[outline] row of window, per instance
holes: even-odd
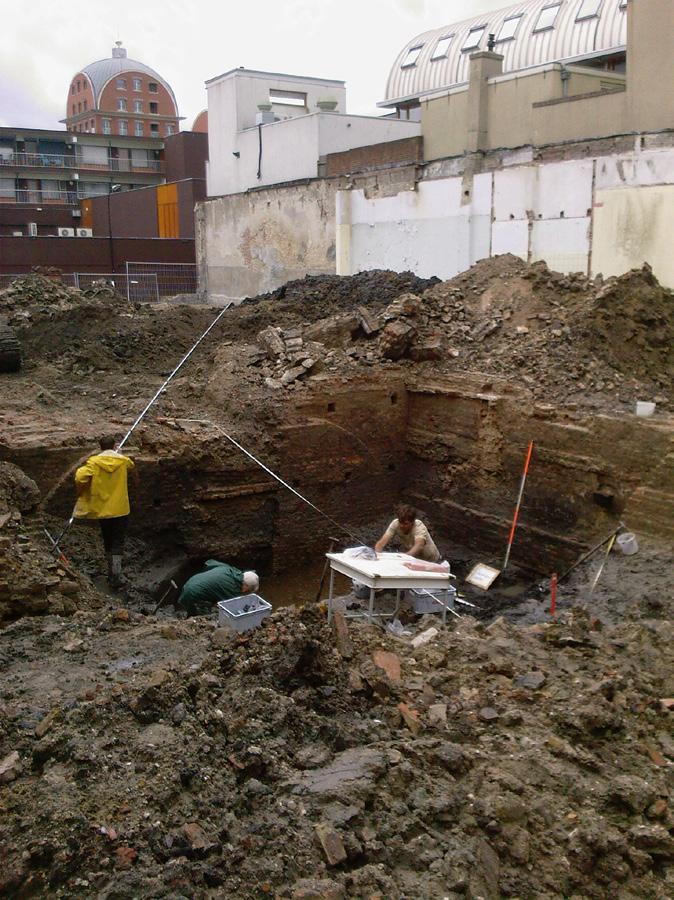
[[[137,99],[133,101],[133,112],[138,113],[143,113],[143,101]],[[117,107],[118,111],[127,111],[127,100],[124,98],[117,98]],[[158,102],[149,102],[149,114],[158,114]]]
[[[132,78],[132,85],[133,91],[139,92],[143,90],[142,82],[142,78]],[[116,80],[116,84],[117,90],[127,90],[127,79],[119,76]],[[151,93],[158,93],[158,84],[155,82],[148,82],[148,91]]]
[[[117,122],[117,133],[120,135],[129,135],[129,124],[127,120],[120,118]],[[143,121],[136,121],[133,123],[134,129],[134,135],[140,137],[145,136],[144,125]],[[110,119],[102,118],[102,134],[112,134],[112,123]],[[150,136],[155,137],[160,137],[160,128],[158,123],[150,123]],[[175,126],[169,123],[165,125],[165,136],[172,136],[175,132]]]
[[[73,103],[72,106],[72,114],[75,115],[79,113],[86,112],[88,107],[86,98],[83,102]]]
[[[533,29],[533,33],[550,30],[554,28],[559,11],[562,5],[562,0],[558,0],[543,8],[540,12]],[[499,43],[514,40],[524,15],[520,13],[504,20],[498,33],[495,37],[495,42]],[[598,17],[604,0],[581,0],[576,17],[576,22]],[[478,49],[487,29],[487,25],[473,27],[467,34],[461,47],[462,52]],[[456,35],[452,34],[439,38],[429,60],[433,61],[445,58]],[[400,67],[405,68],[415,66],[425,45],[421,44],[409,49],[407,54]],[[626,9],[627,0],[621,0],[620,9]]]
[[[71,84],[71,94],[73,95],[87,89],[87,82],[79,79]],[[142,78],[133,78],[132,83],[133,91],[139,92],[143,90]],[[117,90],[127,90],[127,78],[118,77],[116,81]],[[150,81],[148,84],[148,91],[151,93],[158,93],[158,83]]]
[[[95,133],[95,120],[91,119],[74,126],[72,130],[84,133]],[[130,134],[128,120],[121,119],[117,121],[117,135],[126,136]],[[144,122],[133,121],[133,134],[137,137],[145,137]],[[110,119],[102,119],[102,133],[106,135],[112,134],[112,123]],[[160,137],[160,125],[151,122],[149,136],[156,138]],[[168,137],[175,134],[175,126],[169,123],[164,126],[164,135]]]

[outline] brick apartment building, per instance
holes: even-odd
[[[93,62],[74,75],[71,81],[66,102],[66,117],[62,121],[71,132],[159,139],[177,133],[180,119],[175,96],[169,84],[153,69],[141,62],[127,58],[127,50],[118,41],[113,49],[111,57]]]

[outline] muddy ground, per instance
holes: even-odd
[[[499,580],[487,596],[460,583],[462,596],[479,607],[442,629],[434,617],[402,616],[410,636],[401,638],[362,622],[331,630],[316,596],[317,569],[282,589],[297,607],[279,609],[253,634],[235,637],[206,620],[179,621],[170,606],[150,616],[153,594],[129,582],[119,595],[108,591],[96,529],[79,528],[69,536],[68,558],[54,557],[42,528],[57,532],[63,523],[23,471],[0,464],[0,774],[0,896],[330,898],[667,898],[674,894],[672,610],[671,546],[644,535],[633,558],[612,552],[596,589],[590,589],[603,555],[598,554],[559,585],[557,618],[549,616],[549,583],[516,572]],[[143,433],[169,435],[180,417],[212,416],[251,444],[284,416],[284,401],[309,389],[314,379],[395,372],[423,380],[439,373],[478,373],[511,382],[535,401],[566,409],[632,413],[636,400],[655,400],[658,418],[672,412],[673,300],[646,268],[606,282],[559,274],[506,257],[485,262],[447,283],[388,273],[309,278],[231,310],[154,410]],[[22,372],[0,377],[0,449],[79,439],[84,455],[101,432],[123,432],[217,311],[202,307],[139,307],[101,290],[86,296],[31,277],[0,295],[0,310],[19,332],[25,356]],[[436,536],[460,580],[477,560],[498,565],[500,560],[460,545],[457,535]],[[133,536],[127,554],[131,573],[142,572],[147,548]],[[411,642],[432,627],[439,630],[417,648]],[[364,530],[374,538],[386,523],[377,521]]]

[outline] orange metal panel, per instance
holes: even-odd
[[[179,238],[178,191],[178,187],[176,183],[171,183],[157,186],[157,200],[158,232],[160,238]]]
[[[81,212],[81,216],[80,221],[81,227],[89,228],[93,228],[92,203],[91,199],[83,199],[80,206]]]

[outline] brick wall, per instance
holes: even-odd
[[[114,238],[112,242],[107,238],[0,237],[0,273],[15,274],[30,271],[34,265],[58,266],[63,272],[123,272],[125,262],[195,263],[194,240]]]
[[[423,140],[421,136],[357,148],[339,153],[328,154],[326,158],[326,173],[328,177],[372,170],[377,168],[398,165],[421,164],[423,160]]]

